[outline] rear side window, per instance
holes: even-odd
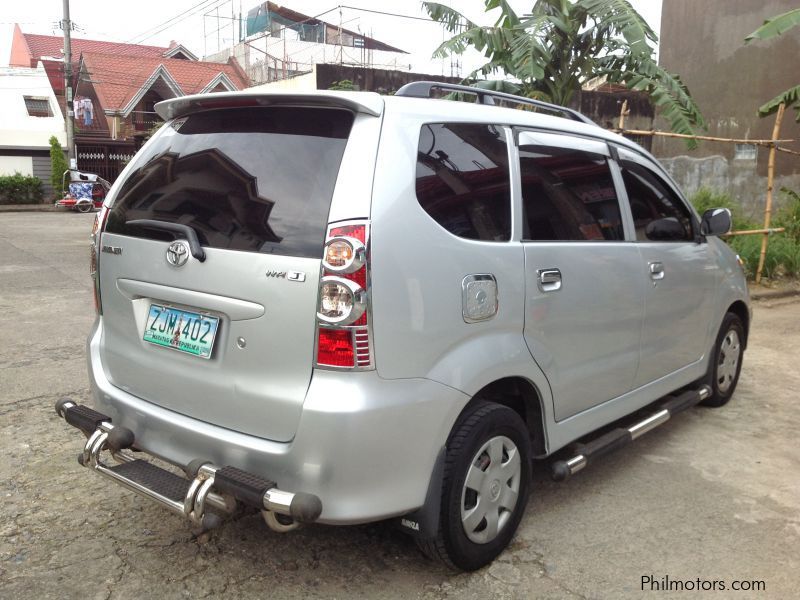
[[[525,145],[520,147],[521,180],[524,212],[523,223],[523,238],[532,241],[593,241],[624,240],[624,235],[619,203],[606,156],[580,150],[555,147]]]
[[[169,233],[126,225],[130,220],[151,219],[188,225],[196,231],[201,243],[208,247],[316,258],[321,257],[331,200],[344,150],[353,120],[352,112],[336,109],[285,107],[214,110],[196,114],[177,120],[136,159],[138,166],[125,180],[110,211],[106,232],[162,240],[174,239]]]
[[[503,129],[492,125],[453,123],[425,124],[420,131],[416,173],[416,194],[421,207],[444,229],[463,238],[486,241],[508,241],[511,234],[511,202],[507,144]]]
[[[692,222],[690,212],[683,203],[659,177],[647,168],[632,161],[622,160],[620,165],[630,205],[638,241],[693,241]],[[679,224],[676,235],[664,236],[662,227],[657,226],[662,218]]]

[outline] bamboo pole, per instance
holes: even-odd
[[[724,236],[750,235],[761,234],[766,234],[781,233],[785,231],[785,228],[770,228],[766,229],[759,229],[749,230],[733,231],[722,235]]]
[[[787,153],[794,155],[800,156],[800,151],[784,148],[777,146],[776,149],[777,151]]]
[[[630,110],[628,110],[628,102],[626,98],[623,103],[621,108],[619,117],[618,126],[619,130],[624,131],[625,117],[630,114]]]
[[[788,143],[797,141],[793,139],[758,140],[714,137],[710,136],[692,135],[652,130],[625,130],[617,129],[613,131],[622,134],[640,135],[645,136],[649,135],[706,141],[734,143],[751,144],[771,147],[779,143]],[[789,150],[780,149],[784,151],[794,152]]]
[[[768,164],[767,192],[764,216],[764,229],[769,229],[771,219],[772,203],[773,195],[776,152],[776,145],[780,130],[781,124],[785,110],[785,104],[781,103],[778,109],[772,136],[773,144],[770,149]],[[756,284],[760,284],[767,249],[769,233],[764,233],[763,235],[758,267],[755,280]]]

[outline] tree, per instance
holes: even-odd
[[[50,148],[51,170],[51,184],[57,194],[62,189],[63,181],[63,174],[68,168],[67,162],[61,145],[56,136],[51,136],[49,139]]]
[[[442,23],[447,30],[455,35],[441,44],[434,53],[435,58],[462,53],[470,46],[482,53],[488,62],[468,75],[466,79],[491,76],[499,72],[519,82],[478,81],[480,87],[511,91],[566,106],[587,81],[603,76],[610,82],[623,84],[631,89],[647,92],[675,132],[692,135],[696,128],[706,127],[702,115],[679,76],[667,72],[656,63],[653,51],[658,37],[627,0],[534,0],[530,14],[519,17],[505,0],[483,0],[486,11],[499,9],[499,17],[493,26],[479,26],[451,8],[435,2],[422,2],[431,19]]]
[[[787,12],[766,20],[764,24],[745,38],[746,45],[755,40],[767,40],[778,36],[795,26],[800,24],[800,8]],[[797,113],[796,121],[800,123],[800,84],[782,92],[759,108],[758,113],[761,118],[776,113],[781,104],[794,109]]]

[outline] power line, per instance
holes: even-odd
[[[212,4],[217,6],[232,0],[202,0],[201,2],[155,26],[129,39],[129,43],[138,40],[136,43],[140,43],[145,40],[150,38],[173,26],[173,22],[184,16],[191,16],[201,10],[213,8]]]

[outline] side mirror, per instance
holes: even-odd
[[[708,236],[716,236],[725,234],[730,232],[732,224],[732,218],[730,210],[726,208],[708,209],[703,215],[701,221],[701,234]]]
[[[674,217],[668,217],[651,221],[645,228],[645,234],[648,240],[657,241],[670,241],[683,240],[687,239],[687,232],[683,225]]]

